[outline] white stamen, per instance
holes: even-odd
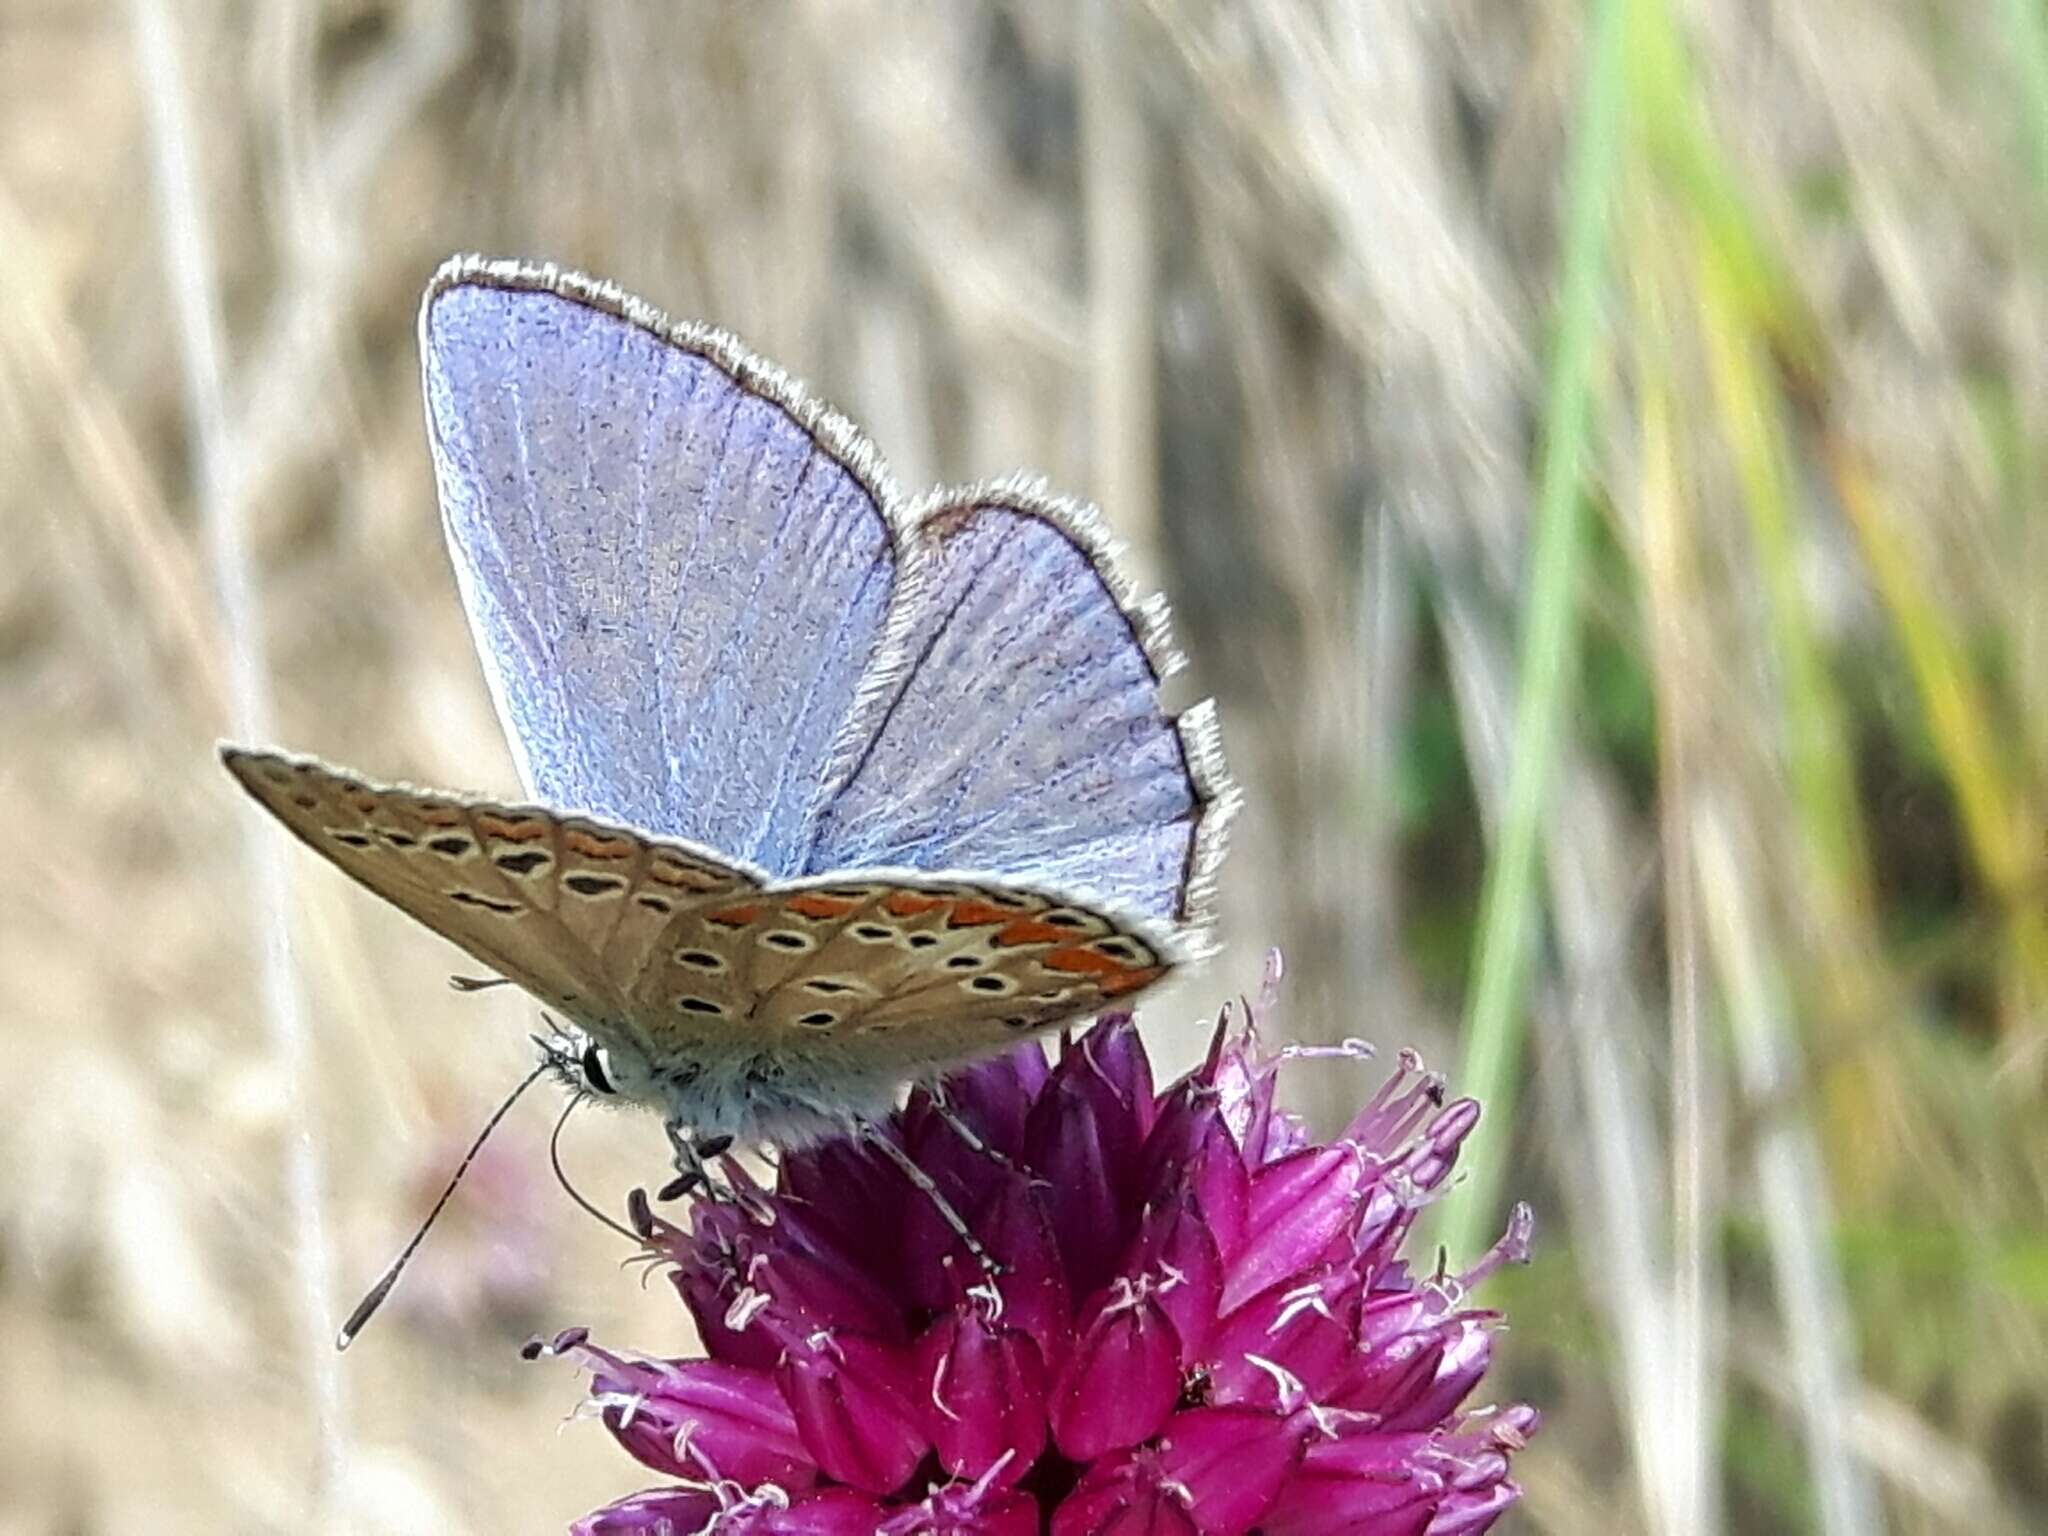
[[[1247,1362],[1267,1373],[1275,1383],[1280,1407],[1290,1413],[1297,1402],[1306,1398],[1305,1383],[1277,1363],[1261,1356],[1248,1352],[1243,1356]]]
[[[619,1413],[618,1428],[622,1431],[628,1429],[647,1400],[644,1394],[617,1392],[592,1394],[572,1417],[581,1416],[593,1412],[601,1417],[605,1410],[616,1409]]]
[[[969,1299],[983,1303],[986,1308],[986,1321],[991,1324],[999,1323],[1004,1314],[1005,1304],[999,1288],[993,1281],[986,1281],[968,1288],[966,1294]]]
[[[1356,1037],[1347,1037],[1334,1044],[1290,1043],[1282,1046],[1276,1054],[1283,1061],[1326,1059],[1342,1059],[1365,1060],[1376,1056],[1376,1049],[1371,1043]]]
[[[939,1363],[934,1373],[930,1395],[931,1401],[936,1410],[950,1420],[959,1423],[961,1416],[949,1407],[940,1394],[940,1383],[945,1376],[953,1355],[949,1350]]]
[[[1334,1321],[1319,1284],[1312,1282],[1283,1296],[1283,1306],[1268,1330],[1269,1336],[1279,1333],[1304,1311],[1313,1311],[1327,1320]]]
[[[735,1332],[744,1331],[755,1317],[770,1305],[772,1299],[767,1293],[748,1287],[740,1292],[726,1311],[723,1321],[727,1328]]]

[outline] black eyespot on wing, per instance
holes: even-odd
[[[917,932],[908,935],[906,941],[910,947],[917,949],[925,949],[936,946],[940,941],[939,936],[929,932]]]
[[[837,1022],[837,1014],[824,1010],[816,1010],[797,1017],[797,1023],[808,1028],[829,1028]]]
[[[658,914],[667,915],[673,912],[674,906],[668,899],[651,893],[642,893],[636,897],[637,904]]]
[[[679,964],[710,972],[722,972],[726,967],[726,963],[722,957],[715,952],[699,949],[683,949],[676,952],[675,959]]]
[[[858,990],[853,984],[830,978],[813,978],[804,983],[805,989],[821,995],[840,995]]]
[[[870,943],[888,942],[896,938],[896,930],[881,924],[869,923],[860,923],[852,926],[848,931],[857,940]]]
[[[466,890],[457,889],[446,893],[449,899],[459,904],[492,912],[501,915],[515,915],[523,909],[516,903],[503,901]]]
[[[1086,926],[1086,920],[1080,914],[1068,911],[1054,911],[1043,914],[1039,920],[1047,924],[1063,928],[1074,929]]]
[[[447,858],[459,858],[469,853],[475,846],[471,839],[457,835],[441,835],[428,840],[427,847],[433,852]]]
[[[990,974],[972,977],[964,984],[973,990],[986,993],[997,994],[1011,990],[1012,985],[1005,977]]]
[[[577,895],[587,897],[597,897],[615,893],[625,889],[628,882],[622,876],[578,872],[564,877],[560,884]]]
[[[702,1015],[723,1017],[726,1011],[720,1003],[694,996],[684,996],[677,999],[676,1006],[681,1011]]]
[[[1092,947],[1098,952],[1112,958],[1130,961],[1135,961],[1145,958],[1133,943],[1125,939],[1112,937],[1096,941]]]
[[[407,832],[398,829],[380,828],[378,833],[388,845],[401,850],[409,850],[418,846],[418,838]]]
[[[985,962],[982,956],[971,954],[957,954],[949,957],[944,963],[947,968],[959,970],[979,969]]]
[[[526,876],[552,863],[551,857],[547,852],[537,849],[525,849],[494,855],[492,862],[500,869],[519,876]]]
[[[372,840],[370,836],[359,832],[342,830],[330,831],[330,836],[336,841],[352,848],[363,849],[371,846]]]
[[[789,952],[801,952],[812,948],[814,941],[804,934],[791,930],[774,930],[766,932],[759,936],[759,943]]]

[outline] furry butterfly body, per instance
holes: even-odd
[[[552,269],[459,258],[434,278],[420,317],[430,436],[451,557],[491,689],[532,802],[510,805],[382,784],[302,758],[229,747],[225,764],[254,798],[324,858],[559,1012],[607,1053],[606,1085],[697,1133],[800,1143],[884,1109],[899,1087],[1135,996],[1200,949],[1231,800],[1209,709],[1168,714],[1159,687],[1173,664],[1161,605],[1137,603],[1091,513],[1016,481],[904,503],[859,431],[722,333],[677,324],[607,285]]]

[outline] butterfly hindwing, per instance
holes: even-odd
[[[1176,717],[1164,705],[1161,682],[1177,662],[1165,638],[1163,606],[1136,601],[1093,514],[1027,486],[989,488],[940,501],[918,518],[916,530],[933,555],[887,704],[867,718],[857,771],[825,807],[810,855],[812,868],[883,866],[999,870],[1019,883],[1086,892],[1164,925],[1199,929],[1205,923],[1207,885],[1231,806],[1207,709]]]
[[[965,882],[863,871],[760,890],[683,914],[627,1002],[657,1048],[685,1056],[740,1029],[766,1049],[837,1049],[872,1063],[920,1064],[969,1059],[1024,1035],[1126,1001],[1164,976],[1172,965],[1164,944],[1087,907],[990,881]]]

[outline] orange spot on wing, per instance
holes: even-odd
[[[722,927],[735,928],[746,926],[759,918],[762,909],[759,903],[746,903],[707,913],[704,920]]]
[[[1126,969],[1123,963],[1084,947],[1071,946],[1055,950],[1040,958],[1039,963],[1050,969],[1065,973],[1107,976],[1123,973]]]
[[[1106,997],[1116,997],[1150,984],[1164,973],[1164,967],[1154,967],[1129,969],[1116,976],[1104,976],[1100,983],[1101,990]]]
[[[475,820],[476,828],[487,837],[512,842],[532,842],[544,838],[548,832],[548,823],[540,819],[510,820],[487,813],[479,813]]]
[[[946,898],[934,896],[911,890],[900,890],[891,893],[882,903],[884,910],[892,916],[901,917],[913,917],[946,905]]]
[[[998,948],[1029,944],[1056,943],[1071,936],[1068,929],[1036,918],[1020,917],[1008,923],[994,935],[992,942]]]
[[[657,883],[671,887],[695,890],[704,890],[718,883],[715,878],[703,871],[668,857],[657,857],[649,864],[646,877]]]
[[[604,836],[570,827],[563,832],[563,848],[591,859],[607,861],[628,858],[634,850],[634,843],[626,838]]]
[[[859,900],[829,896],[812,890],[792,897],[784,903],[788,910],[804,918],[821,919],[842,916],[856,909],[860,904]]]
[[[956,902],[947,916],[946,926],[950,928],[985,926],[994,923],[1003,922],[1011,917],[1011,913],[1006,909],[987,902],[968,898]]]
[[[436,828],[447,828],[459,826],[463,820],[461,811],[453,806],[419,803],[414,808],[419,818],[425,825]]]

